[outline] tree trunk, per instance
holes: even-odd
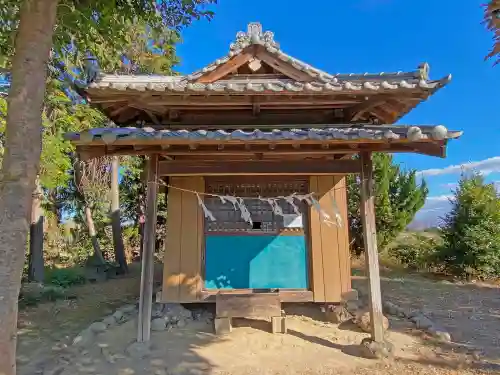
[[[29,257],[28,280],[43,283],[44,279],[44,260],[43,256],[44,234],[44,230],[43,226],[44,218],[42,214],[41,199],[42,201],[42,191],[38,177],[36,180],[36,186],[32,196],[31,219],[30,230]]]
[[[111,173],[111,219],[113,238],[115,260],[119,265],[121,273],[128,273],[128,268],[126,259],[122,234],[119,198],[119,160],[117,156],[112,156]]]
[[[52,39],[56,18],[58,0],[25,0],[21,2],[20,19],[15,41],[15,53],[12,63],[11,75],[12,80],[8,98],[8,109],[5,139],[5,151],[2,168],[0,187],[0,367],[1,375],[14,375],[16,371],[17,305],[27,240],[29,215],[31,203],[31,196],[35,187],[35,179],[39,170],[41,147],[41,118],[47,72],[47,62],[52,44]]]
[[[44,218],[47,222],[46,232],[47,236],[46,241],[46,245],[50,250],[54,250],[53,253],[57,253],[57,249],[58,241],[60,237],[59,218],[60,217],[58,200],[57,193],[57,189],[56,188],[48,190],[47,194],[48,202],[47,200],[48,211],[51,213]]]
[[[90,206],[85,202],[85,204],[84,208],[87,225],[93,248],[94,252],[94,254],[104,265],[105,261],[101,251],[99,243],[97,238],[97,234],[92,216],[92,214]]]
[[[82,184],[82,163],[78,157],[75,158],[74,167],[75,179],[78,195],[80,199],[84,205],[84,210],[87,226],[95,255],[104,265],[105,261],[100,248],[99,242],[97,238],[97,234],[92,216],[92,212],[90,206],[86,200]]]

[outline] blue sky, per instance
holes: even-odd
[[[183,32],[183,43],[177,48],[182,61],[178,69],[182,73],[190,73],[225,55],[237,31],[244,30],[249,22],[260,21],[264,29],[272,31],[285,52],[330,73],[412,71],[422,62],[429,62],[431,79],[438,79],[451,73],[453,78],[450,84],[402,119],[399,123],[426,124],[442,124],[453,130],[464,130],[463,138],[449,143],[447,159],[410,154],[396,156],[405,167],[423,171],[430,188],[430,196],[424,208],[418,215],[419,220],[434,220],[449,206],[448,198],[460,174],[460,165],[473,162],[473,167],[486,173],[489,181],[500,181],[500,66],[494,68],[491,61],[485,62],[484,57],[492,47],[492,35],[487,32],[482,24],[482,5],[486,0],[433,1],[385,0],[360,0],[338,1],[319,0],[307,2],[293,0],[254,0],[250,2],[241,0],[221,0],[213,8],[216,17],[210,22],[200,20]]]

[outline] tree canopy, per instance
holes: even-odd
[[[487,56],[487,58],[496,60],[493,62],[496,64],[500,63],[500,0],[490,0],[489,3],[484,6],[484,21],[487,27],[493,34],[493,46],[490,52]]]
[[[0,66],[11,82],[6,106],[2,103],[0,138],[3,152],[0,185],[0,283],[0,343],[0,374],[15,375],[15,356],[17,305],[28,234],[28,220],[38,175],[52,176],[42,182],[56,202],[63,194],[58,189],[65,184],[71,185],[71,173],[60,172],[71,165],[71,146],[61,139],[62,133],[72,127],[92,126],[93,120],[100,121],[98,113],[87,107],[76,107],[69,103],[79,99],[72,89],[73,82],[78,79],[90,55],[95,57],[106,71],[155,72],[170,69],[176,60],[174,43],[178,38],[180,29],[196,18],[212,18],[212,12],[206,8],[213,0],[140,1],[136,0],[119,1],[109,0],[3,0],[0,4]]]
[[[485,183],[483,176],[477,173],[472,173],[471,175],[463,174],[461,179],[452,199],[452,210],[443,218],[442,235],[444,242],[443,246],[439,249],[437,257],[438,263],[444,264],[446,269],[452,273],[470,277],[475,276],[498,276],[500,272],[500,199],[493,183]]]
[[[375,209],[377,236],[378,247],[383,250],[413,219],[416,213],[424,205],[428,190],[424,180],[420,185],[417,183],[415,170],[406,171],[393,161],[392,155],[383,153],[375,153],[373,157],[375,194]],[[360,197],[359,176],[349,175],[347,180],[348,198],[348,208],[351,242],[352,249],[358,254],[362,252],[364,247],[363,242],[362,227],[360,211]]]
[[[56,24],[54,31],[51,58],[62,62],[69,68],[68,72],[72,73],[72,67],[82,67],[84,59],[91,53],[107,71],[115,71],[123,69],[123,56],[130,58],[130,52],[136,56],[142,51],[141,68],[154,70],[163,65],[163,69],[173,66],[167,60],[175,57],[172,48],[182,27],[188,26],[193,20],[213,17],[213,12],[206,7],[216,2],[216,0],[177,0],[171,1],[137,0],[122,1],[106,0],[62,0],[58,2]],[[4,67],[9,67],[14,50],[14,42],[18,28],[21,6],[18,0],[3,0],[0,9],[0,54]],[[147,45],[154,48],[154,57]],[[162,50],[163,54],[157,52]]]

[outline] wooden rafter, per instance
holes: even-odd
[[[204,83],[212,83],[223,78],[240,67],[251,60],[254,56],[254,46],[248,47],[239,54],[235,56],[225,63],[220,65],[214,70],[198,78],[195,82]]]
[[[370,113],[374,115],[378,118],[384,123],[388,123],[389,124],[394,123],[397,117],[397,113],[393,112],[389,112],[385,109],[379,106],[378,107],[374,107],[369,110]]]
[[[345,109],[344,114],[345,112],[345,118],[346,122],[354,122],[358,121],[363,118],[365,114],[380,105],[384,104],[388,99],[387,97],[383,96],[374,96],[373,98],[369,98],[362,102],[351,107]]]
[[[270,53],[264,48],[262,46],[258,46],[257,49],[256,57],[267,64],[273,68],[277,71],[297,81],[304,82],[310,82],[314,79],[310,75],[302,71],[297,69],[287,62],[279,59],[275,56]]]

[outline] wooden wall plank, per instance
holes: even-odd
[[[321,242],[321,223],[319,215],[311,206],[309,213],[310,238],[311,270],[311,274],[310,278],[311,282],[311,286],[315,302],[325,302],[325,293],[323,269],[322,240]],[[310,176],[310,191],[316,193],[318,192],[318,176]]]
[[[325,302],[335,302],[339,301],[341,293],[341,279],[338,242],[338,227],[334,225],[329,226],[323,223],[321,225],[321,235],[323,259],[323,268],[325,288]],[[318,180],[318,197],[321,208],[331,216],[333,217],[333,209],[331,200],[334,196],[336,178],[333,176],[320,176]]]
[[[311,255],[311,271],[312,289],[315,302],[325,302],[330,303],[341,302],[343,293],[351,291],[350,263],[347,212],[347,198],[345,176],[310,176],[310,191],[316,193],[321,207],[330,215],[334,214],[330,196],[335,199],[342,218],[342,227],[328,226],[320,221],[319,214],[311,207],[309,223]]]
[[[185,302],[190,302],[198,300],[201,294],[200,285],[201,270],[200,266],[201,250],[199,238],[199,232],[203,229],[199,226],[200,220],[201,210],[198,204],[197,197],[195,194],[188,192],[182,192],[182,222],[181,245],[180,272],[180,285],[179,300]],[[202,177],[185,177],[182,184],[184,189],[195,191],[199,191],[201,184]]]
[[[180,293],[179,287],[180,283],[181,249],[182,218],[182,191],[170,188],[168,194],[168,203],[167,230],[167,237],[165,242],[163,275],[162,296],[162,301],[179,301]],[[181,188],[183,187],[181,178],[172,177],[170,180],[170,185]]]
[[[203,278],[204,262],[204,250],[205,246],[204,225],[204,214],[202,208],[198,207],[198,234],[197,238],[198,242],[197,248],[198,248],[198,259],[197,269],[199,273],[198,278],[197,289],[198,293],[197,296],[197,300],[203,300],[202,291],[204,282]],[[196,191],[205,192],[205,178],[200,176],[197,180],[197,187]]]
[[[338,247],[341,281],[341,292],[344,293],[351,291],[351,269],[350,260],[349,237],[349,230],[347,212],[347,202],[346,179],[345,177],[336,177],[337,181],[335,188],[335,198],[342,220],[342,225],[338,230]]]

